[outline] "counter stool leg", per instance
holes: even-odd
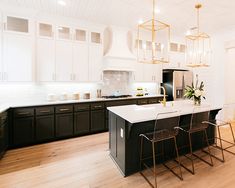
[[[154,178],[155,188],[157,188],[157,184],[156,171],[156,166],[155,153],[155,144],[156,143],[152,142],[152,147],[153,161],[153,168]]]
[[[231,123],[229,123],[229,124],[231,131],[234,143],[235,145],[235,139],[234,134]]]
[[[218,134],[220,143],[220,147],[219,147],[221,151],[222,155],[222,160],[220,161],[225,162],[224,152],[222,142],[221,135],[220,128],[218,125],[217,130],[218,128]]]
[[[191,155],[190,158],[192,166],[192,172],[190,173],[195,174],[194,167],[193,154],[192,147],[191,134],[191,133],[188,134],[189,140],[190,154]]]
[[[143,150],[143,138],[141,135],[140,146],[140,170],[139,168],[140,172],[142,172],[142,164]]]
[[[174,137],[175,150],[176,152],[177,157],[178,165],[180,172],[180,179],[183,180],[182,172],[181,167],[181,163],[179,155],[178,150],[176,139],[176,137]]]
[[[211,164],[210,162],[210,166],[213,166],[212,156],[211,153],[209,143],[207,134],[206,129],[204,131],[206,139],[208,150],[210,158]]]

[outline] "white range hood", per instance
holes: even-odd
[[[134,63],[138,62],[136,57],[135,57],[131,51],[132,49],[133,44],[132,34],[128,29],[114,26],[105,29],[104,36],[104,52],[103,71],[134,71]]]

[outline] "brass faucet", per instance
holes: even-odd
[[[166,107],[166,91],[164,87],[162,86],[160,86],[160,89],[163,89],[163,93],[164,97],[163,95],[163,100],[162,101],[158,101],[164,106],[162,107]]]

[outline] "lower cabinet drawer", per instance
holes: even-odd
[[[67,113],[69,114],[57,114],[56,117],[55,128],[56,136],[57,138],[61,138],[66,137],[73,136],[73,114],[71,113]]]
[[[138,100],[137,101],[138,106],[139,105],[143,105],[148,104],[148,99],[140,99]]]
[[[150,104],[154,104],[159,103],[160,99],[158,98],[150,98],[152,99],[148,99],[148,103]]]
[[[53,139],[55,136],[54,115],[49,115],[51,116],[40,116],[36,117],[35,128],[35,140],[39,142]]]
[[[57,113],[68,113],[73,112],[73,105],[62,105],[60,106],[56,106],[55,111]]]
[[[14,117],[16,118],[25,117],[34,116],[34,109],[32,108],[18,108],[14,110]]]
[[[39,107],[35,109],[36,113],[37,116],[44,115],[49,115],[54,113],[54,107]]]

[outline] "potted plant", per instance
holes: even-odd
[[[196,75],[197,81],[196,79],[196,83],[195,87],[193,83],[192,82],[192,86],[186,86],[185,91],[185,95],[184,95],[186,98],[191,99],[194,101],[194,105],[200,105],[201,103],[201,98],[205,99],[204,92],[204,85],[203,80],[200,84],[198,88],[198,75]]]

